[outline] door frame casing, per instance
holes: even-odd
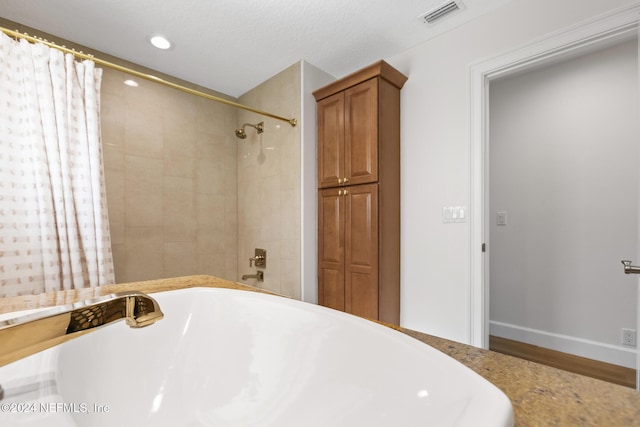
[[[489,85],[492,80],[565,59],[607,46],[632,36],[637,36],[640,19],[640,2],[636,2],[538,39],[513,51],[473,64],[469,68],[470,74],[469,111],[471,153],[470,248],[470,274],[469,341],[472,345],[483,348],[489,348],[489,251],[483,252],[483,245],[490,249],[489,234],[489,120]]]

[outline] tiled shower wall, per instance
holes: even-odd
[[[269,256],[264,283],[245,281],[299,299],[301,278],[300,257],[300,164],[301,124],[294,128],[286,123],[249,113],[138,78],[138,87],[125,86],[127,74],[103,67],[101,103],[101,125],[112,247],[117,283],[199,274],[208,274],[234,281],[255,269],[248,269],[248,258],[253,255],[253,247],[265,247]],[[239,101],[283,116],[301,118],[301,64],[297,63],[245,94]],[[0,25],[46,38],[125,66],[138,67],[80,45],[0,17]],[[239,142],[233,130],[247,122],[266,121],[261,145],[256,144],[251,128],[247,129],[249,138]]]
[[[112,242],[117,283],[198,274],[208,274],[236,281],[237,223],[236,139],[234,135],[237,119],[236,109],[151,82],[137,79],[138,87],[124,85],[128,75],[106,68],[103,75],[101,110],[102,131],[107,192]]]
[[[253,128],[246,126],[247,138],[238,142],[238,278],[245,274],[255,274],[256,267],[249,268],[249,258],[254,256],[254,248],[267,249],[267,266],[264,270],[264,282],[248,279],[242,282],[295,298],[300,299],[301,256],[300,252],[301,236],[301,196],[301,171],[300,167],[301,125],[292,128],[288,123],[240,110],[238,114],[238,125],[245,123],[255,124],[264,120],[264,133],[258,135]],[[265,110],[288,118],[293,117],[301,119],[301,64],[298,62],[240,97],[241,103]]]
[[[151,82],[138,80],[138,88],[123,84],[129,75],[105,68],[102,87],[102,132],[108,204],[117,283],[198,274],[207,274],[235,281],[245,274],[255,274],[255,268],[248,268],[255,247],[268,249],[268,261],[263,284],[249,278],[246,283],[300,299],[300,127],[230,107]],[[300,63],[290,67],[242,96],[239,102],[288,117],[300,117]],[[253,128],[247,126],[248,139],[238,140],[233,130],[246,122],[254,124],[265,121],[265,132],[259,137]]]

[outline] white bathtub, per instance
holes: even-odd
[[[436,350],[397,331],[344,313],[297,301],[258,293],[224,289],[198,288],[152,294],[165,314],[165,319],[144,329],[129,329],[123,322],[106,327],[39,354],[0,368],[0,385],[4,386],[6,397],[0,403],[0,426],[157,426],[161,427],[236,426],[322,427],[339,426],[513,426],[513,414],[510,402],[497,388],[464,366]]]

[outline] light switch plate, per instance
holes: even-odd
[[[507,224],[507,212],[503,211],[499,212],[497,212],[496,217],[497,225],[500,226],[506,226]]]
[[[467,213],[466,206],[444,206],[443,209],[443,223],[459,223],[467,221]]]

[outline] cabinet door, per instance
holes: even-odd
[[[318,217],[318,242],[319,246],[318,285],[318,304],[343,311],[345,310],[344,267],[344,237],[345,198],[341,189],[319,190]]]
[[[344,179],[344,93],[343,91],[320,101],[317,105],[318,123],[318,184],[320,188],[334,187],[339,185],[338,179]]]
[[[378,319],[378,241],[378,184],[351,186],[345,189],[348,192],[346,196],[345,219],[345,311],[360,316],[372,319]]]
[[[377,182],[378,178],[378,79],[373,78],[348,89],[344,93],[345,125],[345,150],[344,154],[345,158],[344,175],[348,180],[347,185]]]

